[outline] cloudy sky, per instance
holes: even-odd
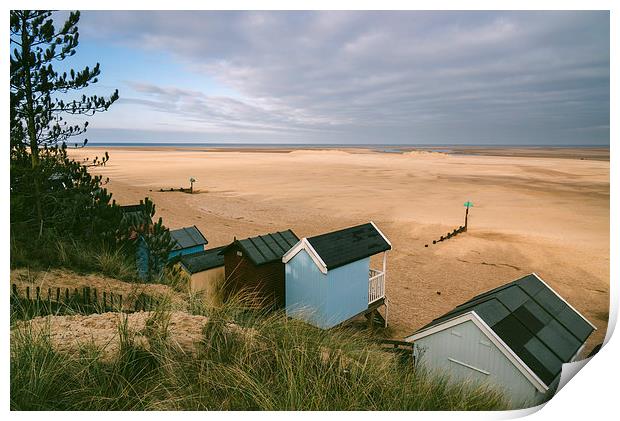
[[[526,144],[609,145],[609,14],[605,12],[131,12],[86,12],[81,13],[79,53],[70,60],[73,67],[101,62],[102,76],[94,91],[105,94],[118,87],[121,99],[106,113],[93,117],[87,138],[92,142],[334,143],[441,144]]]

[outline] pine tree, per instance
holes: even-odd
[[[92,69],[88,67],[76,72],[73,68],[68,72],[58,73],[52,65],[76,54],[79,36],[77,24],[80,16],[79,11],[71,12],[68,18],[60,28],[55,28],[51,11],[41,11],[15,10],[10,12],[10,41],[12,49],[10,61],[10,129],[11,153],[29,152],[32,174],[36,212],[41,234],[44,217],[41,202],[41,175],[39,170],[41,148],[54,148],[65,142],[70,138],[85,133],[89,123],[68,122],[64,119],[68,115],[82,115],[91,116],[98,112],[107,110],[118,98],[118,89],[108,98],[95,95],[78,97],[76,92],[96,83],[100,74],[100,66],[98,62]],[[85,138],[83,145],[88,142]]]

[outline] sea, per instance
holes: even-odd
[[[87,146],[94,147],[164,147],[197,148],[240,149],[250,148],[255,149],[323,149],[361,148],[370,149],[378,152],[399,154],[418,149],[419,150],[449,154],[467,154],[465,148],[556,148],[560,149],[571,148],[609,148],[609,145],[571,145],[497,144],[456,144],[448,145],[426,144],[344,144],[326,143],[322,144],[296,143],[214,143],[192,142],[89,142]]]

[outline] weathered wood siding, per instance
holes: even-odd
[[[545,394],[539,392],[536,388],[488,338],[472,321],[465,322],[430,335],[414,342],[414,349],[417,362],[434,371],[438,371],[449,376],[456,381],[467,381],[490,384],[502,390],[515,408],[521,408],[536,405],[545,400]],[[486,374],[450,360],[452,359],[490,373]]]
[[[285,300],[285,287],[284,264],[279,260],[274,262],[256,266],[249,260],[237,246],[232,246],[224,253],[225,271],[225,278],[223,290],[225,299],[229,298],[235,294],[245,291],[255,295],[257,305],[264,307],[270,307],[283,308]],[[237,252],[242,254],[240,257]]]
[[[305,250],[302,250],[286,264],[286,311],[288,316],[303,320],[315,326],[325,329],[330,328],[346,320],[368,308],[368,279],[369,257],[329,271],[326,275],[320,271]]]

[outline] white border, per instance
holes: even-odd
[[[299,10],[317,9],[364,10],[408,9],[426,10],[582,10],[611,9],[610,26],[611,51],[610,74],[617,74],[618,66],[617,56],[619,12],[618,3],[606,0],[552,2],[536,0],[508,0],[500,3],[487,0],[474,0],[466,4],[453,0],[438,0],[434,2],[405,2],[401,0],[386,0],[379,2],[364,0],[338,2],[322,0],[292,2],[284,0],[262,0],[256,3],[237,0],[218,3],[199,3],[191,0],[138,2],[130,3],[113,0],[84,3],[74,0],[58,0],[53,3],[46,1],[22,0],[18,2],[14,0],[5,3],[7,8],[17,9],[50,7],[57,9],[106,10],[122,9],[145,10],[176,10],[181,9],[242,10],[251,9],[272,10],[276,9]],[[432,419],[443,420],[447,418],[471,420],[513,418],[530,415],[530,419],[545,420],[552,418],[604,418],[618,409],[616,390],[616,377],[610,374],[618,369],[618,339],[611,338],[616,324],[619,298],[617,282],[618,266],[616,259],[610,259],[610,297],[609,318],[603,348],[576,379],[552,399],[545,410],[534,414],[541,407],[512,411],[474,412],[459,411],[451,412],[420,412],[412,415],[425,420]],[[617,254],[618,244],[620,199],[618,195],[618,170],[613,163],[610,167],[610,248],[608,257]],[[118,411],[118,417],[136,420],[166,419],[178,415],[190,419],[202,418],[202,413]],[[32,414],[16,412],[9,413],[9,346],[2,351],[5,362],[5,378],[3,390],[5,413],[15,419],[30,419]],[[1,156],[5,163],[3,175],[5,200],[1,209],[6,222],[9,218],[8,169],[9,158],[7,153]],[[616,115],[619,94],[617,78],[610,77],[610,115]],[[252,412],[250,419],[282,419],[290,416],[283,412]],[[346,419],[374,419],[372,412],[343,412],[338,415]],[[328,412],[308,412],[295,412],[296,417],[305,420],[313,419],[323,415],[330,416]],[[235,411],[212,413],[216,419],[233,419],[239,416]],[[4,273],[9,273],[9,242],[5,241],[3,250],[6,257],[3,263]],[[412,417],[411,412],[390,412],[388,416],[403,420]],[[90,412],[87,416],[102,420],[108,417],[107,412]],[[617,138],[618,125],[612,122],[610,128],[610,139]],[[5,60],[0,65],[4,69],[5,79],[9,79],[9,60]],[[618,157],[617,147],[613,145],[610,149],[612,163],[616,162]],[[9,337],[8,312],[5,312],[4,337]],[[9,109],[7,94],[2,104],[7,116]],[[7,9],[1,18],[8,27],[9,14]],[[69,412],[65,416],[72,420],[83,415]],[[9,238],[7,223],[3,227],[4,239]],[[8,134],[8,123],[5,118],[3,126]],[[8,306],[8,294],[4,302]]]

